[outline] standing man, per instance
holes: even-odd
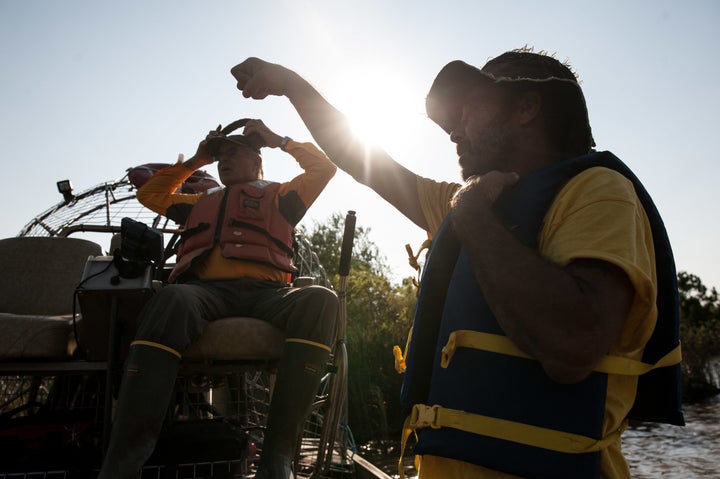
[[[137,479],[139,470],[152,453],[168,406],[183,351],[200,336],[209,321],[231,316],[249,316],[265,320],[286,331],[286,341],[279,364],[257,478],[289,479],[298,436],[310,410],[333,345],[340,307],[335,292],[320,286],[290,287],[290,280],[296,269],[292,262],[295,227],[335,173],[336,167],[311,143],[299,143],[274,133],[259,120],[243,120],[245,127],[242,135],[229,135],[214,130],[203,140],[192,158],[159,171],[138,190],[137,198],[145,207],[185,224],[182,244],[168,285],[158,291],[141,311],[135,340],[131,343],[117,405],[109,447],[99,477],[103,479]],[[261,147],[280,148],[293,156],[304,172],[287,183],[263,181]],[[225,187],[202,194],[177,193],[178,188],[194,171],[218,161],[219,177]]]
[[[345,118],[299,75],[281,66],[250,57],[231,70],[245,97],[287,96],[322,149],[342,169],[378,193],[413,222],[434,236],[421,284],[402,394],[403,403],[410,409],[408,428],[419,432],[415,452],[422,456],[420,478],[497,478],[520,477],[555,478],[625,478],[631,475],[621,451],[621,435],[629,417],[682,424],[679,389],[679,348],[677,328],[677,290],[672,252],[661,220],[649,196],[630,170],[609,152],[595,152],[583,93],[571,69],[553,58],[524,49],[503,53],[479,69],[458,60],[447,64],[435,78],[425,103],[429,117],[447,132],[456,145],[463,184],[437,182],[415,175],[379,149],[369,153],[351,133]]]

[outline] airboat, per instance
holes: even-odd
[[[112,425],[114,401],[118,391],[124,354],[133,332],[135,314],[156,288],[161,287],[171,265],[173,248],[182,227],[142,206],[136,199],[137,175],[147,175],[163,165],[151,164],[129,169],[121,179],[105,182],[76,194],[68,180],[57,182],[63,199],[31,220],[16,237],[0,239],[0,478],[47,478],[96,477]],[[252,478],[261,451],[276,363],[283,339],[280,331],[251,318],[228,318],[217,321],[184,356],[172,403],[155,452],[140,474],[142,478]],[[346,316],[345,295],[355,223],[354,211],[347,214],[337,285],[332,285],[309,240],[299,236],[295,260],[301,281],[328,286],[336,290],[341,304],[341,324],[333,353],[299,444],[293,466],[297,478],[390,479],[385,473],[358,454],[347,420],[347,354],[344,341]],[[161,237],[160,255],[140,258],[125,256],[124,235],[126,222],[143,225]],[[210,175],[197,171],[181,188],[199,192],[218,183]]]

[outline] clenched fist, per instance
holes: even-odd
[[[287,94],[287,88],[288,82],[293,74],[292,71],[280,65],[267,62],[258,58],[250,57],[241,63],[235,66],[231,69],[231,73],[237,82],[237,88],[243,92],[243,96],[247,98],[259,99],[263,99],[270,95],[283,96]]]

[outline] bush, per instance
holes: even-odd
[[[689,401],[697,400],[720,392],[720,387],[716,362],[720,356],[720,324],[718,294],[715,288],[708,289],[697,276],[681,271],[678,275],[678,285],[680,300],[680,335],[683,351],[683,362],[682,360],[684,398]]]

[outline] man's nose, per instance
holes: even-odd
[[[456,127],[451,130],[450,135],[450,140],[454,143],[459,143],[464,137],[464,135],[461,129]]]

